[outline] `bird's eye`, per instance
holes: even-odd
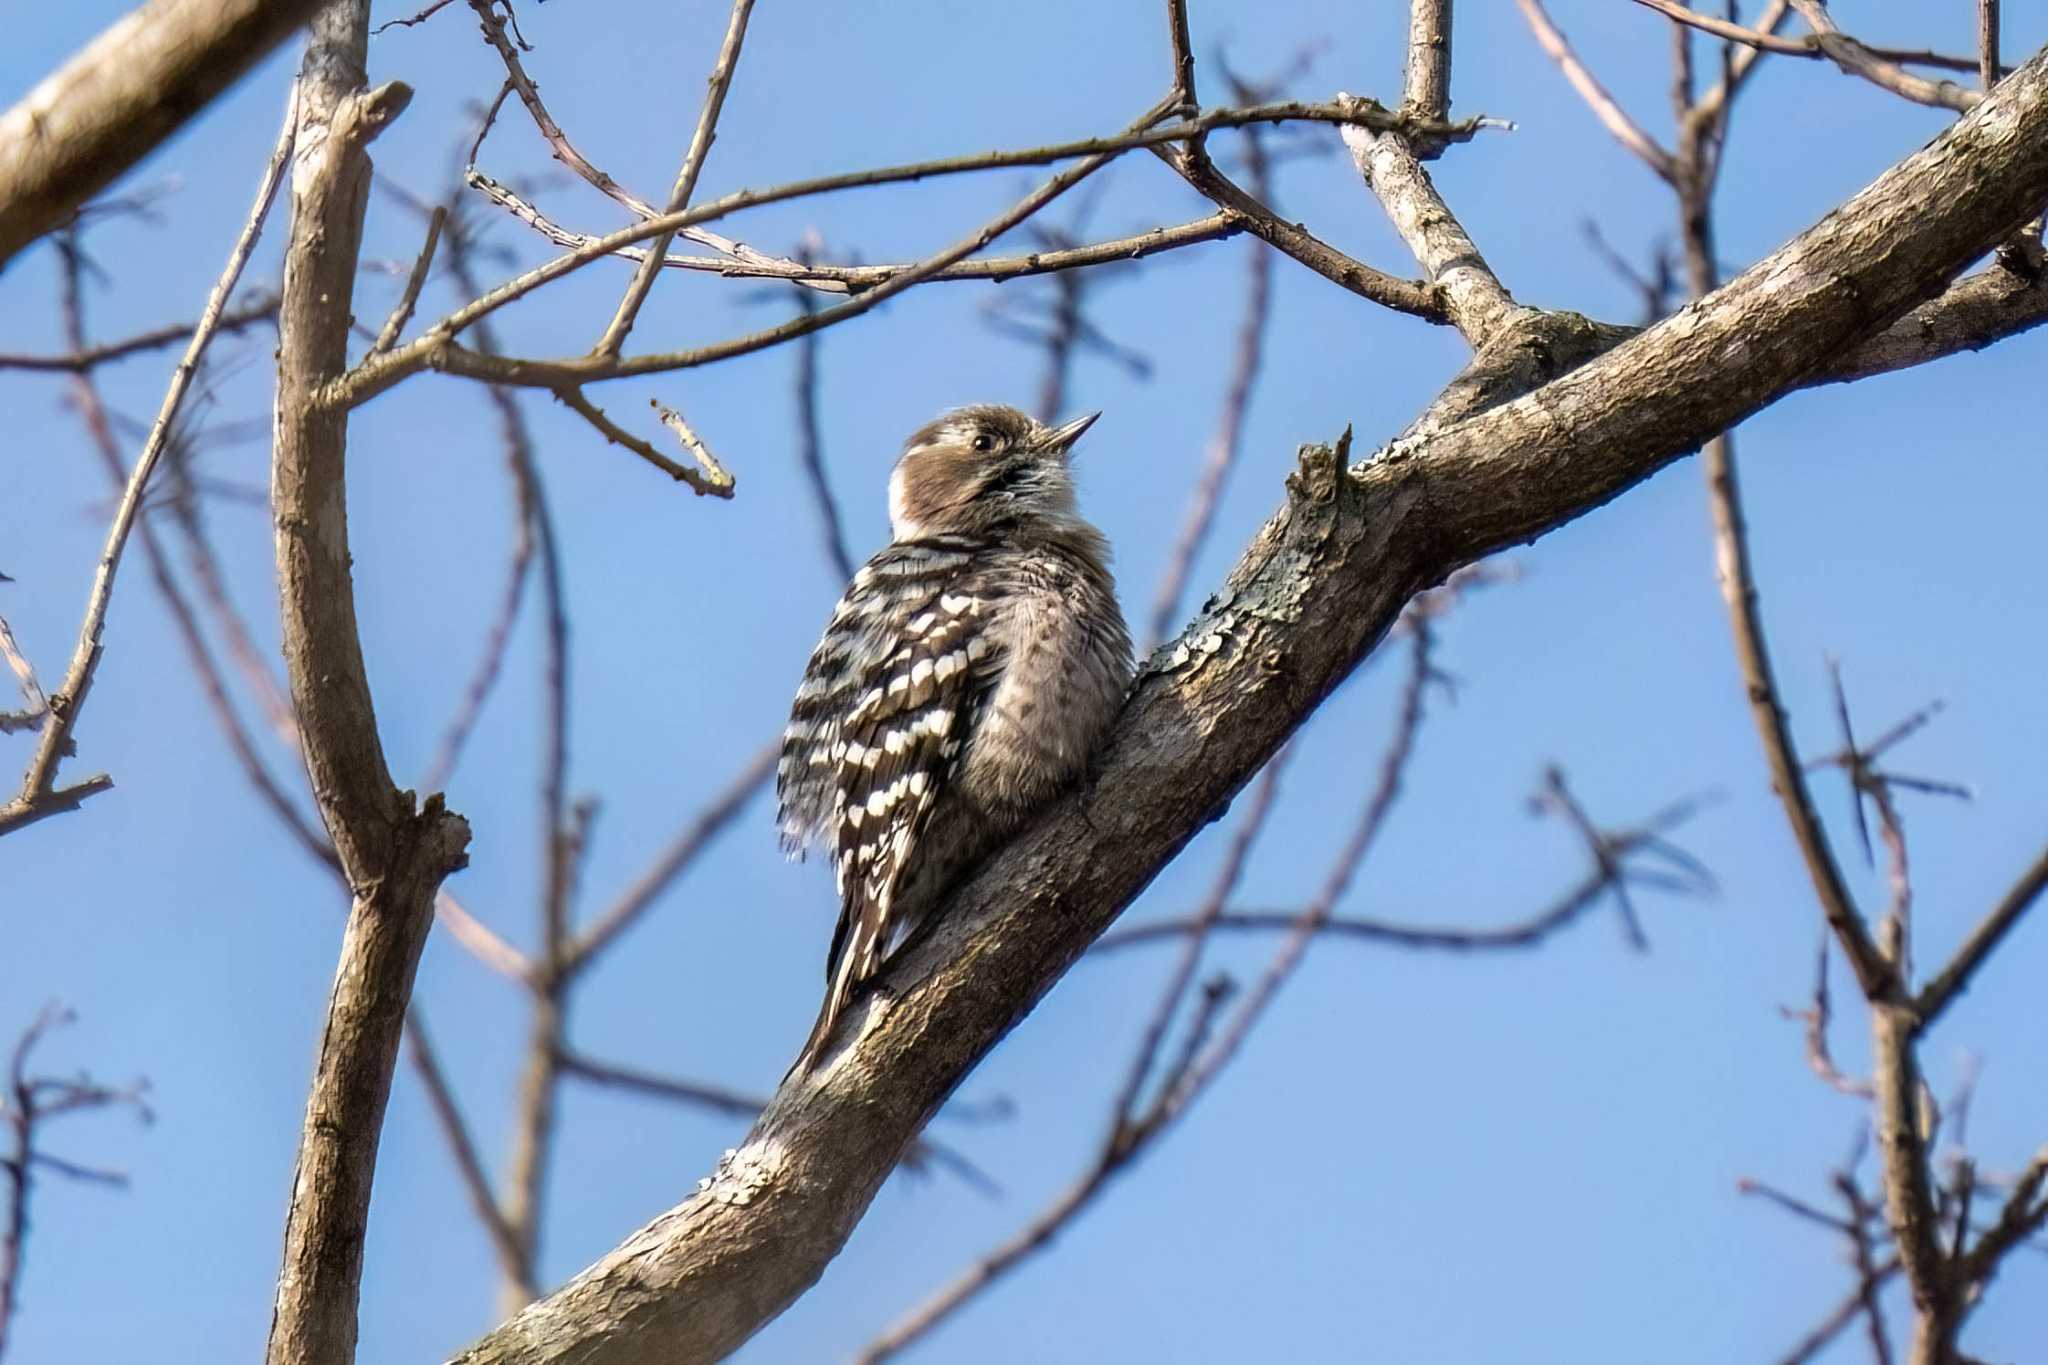
[[[981,452],[990,452],[995,448],[996,438],[988,432],[981,432],[973,438],[972,445],[975,450]]]

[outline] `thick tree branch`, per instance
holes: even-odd
[[[318,8],[318,0],[153,0],[113,25],[0,118],[0,266],[27,244],[64,222],[77,208],[159,144],[298,27]]]
[[[1465,387],[1496,404],[1347,468],[1336,449],[1307,447],[1284,505],[1180,643],[1141,678],[1089,786],[1058,803],[961,889],[927,941],[913,946],[854,1010],[853,1037],[823,1068],[780,1090],[750,1136],[687,1201],[652,1222],[595,1265],[463,1353],[463,1363],[706,1361],[726,1355],[818,1278],[914,1135],[957,1083],[1383,636],[1411,595],[1459,566],[1581,516],[1795,387],[1826,357],[1851,347],[1926,298],[2029,215],[2048,186],[2048,55],[2024,65],[1972,113],[1824,220],[1726,286],[1608,353],[1513,400],[1476,382]]]
[[[267,1357],[269,1365],[349,1365],[353,1361],[364,1236],[378,1143],[406,1010],[440,881],[463,862],[468,826],[433,797],[415,814],[412,794],[393,787],[377,731],[355,617],[346,520],[346,412],[321,409],[314,396],[346,368],[352,293],[370,176],[366,145],[403,107],[409,93],[402,85],[366,90],[367,0],[338,0],[317,18],[302,71],[300,141],[293,172],[293,217],[281,306],[272,489],[284,640],[291,692],[313,791],[351,891],[352,903],[313,1078],[294,1178]]]

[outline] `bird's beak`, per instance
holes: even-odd
[[[1102,415],[1099,411],[1082,416],[1054,429],[1051,433],[1048,443],[1051,449],[1064,453],[1070,450],[1073,445],[1094,423]]]

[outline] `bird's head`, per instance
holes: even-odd
[[[907,441],[891,480],[889,504],[894,539],[901,541],[941,534],[977,534],[1033,522],[1058,524],[1079,520],[1069,465],[1070,452],[1076,440],[1100,415],[1095,412],[1059,426],[1049,426],[1008,405],[976,405],[949,411],[918,430]]]

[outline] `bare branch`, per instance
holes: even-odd
[[[0,353],[0,368],[53,372],[83,373],[101,365],[189,340],[198,323],[165,326],[115,342],[104,343],[62,354]],[[238,308],[225,310],[215,324],[215,334],[235,334],[276,318],[277,298],[265,292]]]
[[[2001,76],[1999,57],[2000,33],[2000,0],[1977,0],[1978,73],[1980,84],[1984,90],[1989,91]]]
[[[0,266],[27,244],[63,223],[75,210],[168,137],[310,17],[320,0],[153,0],[104,31],[68,63],[44,79],[0,119]]]
[[[1840,1071],[1833,1060],[1829,1039],[1832,1011],[1828,975],[1829,964],[1828,937],[1823,932],[1818,950],[1811,1006],[1806,1011],[1780,1007],[1785,1018],[1803,1021],[1805,1036],[1805,1052],[1809,1067],[1819,1079],[1837,1091],[1857,1098],[1870,1099],[1875,1096],[1871,1082],[1851,1078]]]
[[[557,1060],[562,1074],[607,1087],[705,1109],[730,1117],[754,1120],[766,1106],[766,1099],[704,1083],[676,1078],[626,1066],[598,1061],[584,1054],[564,1049]],[[960,1152],[922,1137],[907,1150],[903,1159],[905,1167],[943,1166],[986,1193],[995,1188],[989,1177]]]
[[[1244,229],[1237,213],[1221,212],[1191,222],[1055,251],[1037,251],[1025,255],[965,260],[927,277],[927,282],[966,281],[1002,282],[1010,279],[1122,262],[1230,237]],[[753,252],[741,258],[670,253],[663,260],[664,267],[714,273],[725,277],[779,279],[816,292],[847,294],[874,287],[911,268],[911,263],[872,265],[840,265],[802,260],[784,261]],[[605,239],[561,227],[509,188],[473,169],[465,175],[467,184],[559,246],[577,251]],[[636,262],[644,258],[645,248],[622,247],[608,254]]]
[[[774,772],[780,745],[779,737],[760,748],[735,775],[672,840],[648,870],[586,928],[566,955],[561,969],[570,975],[580,971],[651,907],[714,838],[728,828]]]
[[[465,860],[468,826],[432,796],[416,814],[411,794],[394,788],[377,729],[355,617],[346,514],[347,413],[319,408],[315,396],[346,369],[351,304],[370,169],[365,147],[407,101],[404,87],[366,88],[367,0],[336,0],[315,20],[300,83],[302,152],[294,173],[292,230],[281,305],[273,471],[277,564],[291,692],[313,790],[350,887],[352,904],[309,1096],[291,1197],[267,1357],[270,1365],[349,1365],[354,1355],[363,1245],[379,1137],[409,998],[440,882]]]
[[[754,0],[733,0],[725,38],[708,80],[708,90],[682,166],[664,212],[671,215],[687,208],[711,145],[726,96],[732,82]],[[675,232],[670,230],[653,237],[615,316],[594,348],[594,356],[617,358],[650,289]]]
[[[1450,106],[1450,80],[1452,53],[1452,0],[1412,0],[1402,108],[1422,118],[1440,121],[1447,120]]]
[[[1216,128],[1272,122],[1311,121],[1418,132],[1464,141],[1490,123],[1480,118],[1449,125],[1424,125],[1361,100],[1340,106],[1283,102],[1246,109],[1214,109],[1182,122],[1160,126],[1167,104],[1153,106],[1123,134],[1008,153],[991,153],[820,177],[757,191],[742,190],[700,206],[650,219],[607,235],[505,283],[445,317],[419,339],[366,362],[323,397],[330,404],[355,406],[428,365],[466,373],[475,356],[451,341],[476,320],[597,259],[644,240],[722,217],[745,208],[838,190],[971,171],[1083,158],[1082,164],[1048,182],[1045,200],[1032,198],[964,246],[925,261],[875,287],[869,294],[818,313],[812,325],[831,325],[962,260],[1029,216],[1067,187],[1128,150],[1188,141]],[[1277,217],[1218,174],[1201,180],[1195,187],[1245,219],[1244,226],[1347,288],[1422,316],[1438,317],[1441,311],[1418,286],[1380,275]],[[789,336],[761,340],[759,334],[695,351],[609,362],[590,357],[554,363],[530,362],[494,377],[504,382],[554,386],[686,367],[757,349]]]
[[[393,19],[378,25],[371,31],[371,36],[376,36],[393,27],[413,27],[424,23],[435,14],[452,2],[452,0],[431,0],[428,4],[412,16]]]
[[[856,569],[846,541],[845,529],[825,465],[819,411],[819,337],[813,332],[798,340],[794,385],[794,405],[797,416],[799,459],[817,512],[824,557],[836,583],[851,581]],[[799,309],[806,314],[815,311],[815,303],[809,290],[799,287],[792,289]],[[820,243],[808,237],[799,254],[807,264],[818,252]]]
[[[634,1068],[600,1061],[564,1048],[557,1059],[563,1073],[601,1085],[703,1108],[727,1116],[752,1120],[767,1105],[765,1098],[693,1081],[687,1081]]]
[[[698,465],[699,477],[709,489],[729,495],[735,484],[733,477],[716,457],[704,440],[677,410],[657,400],[649,401],[662,422],[693,457]]]
[[[426,280],[448,214],[445,206],[437,206],[430,215],[427,235],[397,302],[370,348],[370,354],[386,351],[395,344],[411,317],[421,290]]]
[[[1735,1183],[1738,1195],[1760,1198],[1802,1221],[1811,1223],[1846,1237],[1855,1235],[1857,1228],[1856,1222],[1827,1212],[1800,1198],[1762,1181],[1744,1176]]]
[[[1730,615],[1738,659],[1753,720],[1762,743],[1774,787],[1803,858],[1825,918],[1840,943],[1865,997],[1875,1002],[1893,994],[1899,983],[1890,965],[1885,962],[1849,892],[1812,800],[1794,744],[1764,635],[1755,576],[1740,499],[1732,440],[1723,434],[1708,443],[1704,451],[1715,530],[1718,578]]]
[[[1912,102],[1964,112],[1976,106],[1983,94],[1947,80],[1930,81],[1905,71],[1897,59],[1975,72],[1977,63],[1930,53],[1903,53],[1874,49],[1840,31],[1819,0],[1792,0],[1792,4],[1816,31],[1802,38],[1786,38],[1695,11],[1673,0],[1635,0],[1680,24],[1759,50],[1813,59],[1827,58],[1847,73],[1859,76]]]
[[[1867,1311],[1870,1295],[1880,1289],[1901,1268],[1895,1257],[1876,1263],[1868,1280],[1862,1279],[1828,1315],[1812,1329],[1780,1360],[1779,1365],[1807,1365],[1829,1346],[1838,1335]]]
[[[1358,172],[1377,197],[1423,270],[1451,322],[1475,349],[1484,345],[1519,309],[1440,196],[1406,141],[1397,134],[1380,134],[1361,126],[1346,126],[1341,132]],[[1339,104],[1353,98],[1340,92]]]
[[[1922,1108],[1923,1082],[1913,1042],[1911,1009],[1908,1005],[1872,1002],[1874,1110],[1874,1128],[1881,1160],[1886,1207],[1894,1239],[1916,1308],[1916,1337],[1919,1343],[1940,1343],[1930,1355],[1916,1343],[1915,1362],[1945,1359],[1941,1346],[1951,1352],[1963,1311],[1941,1243],[1939,1221],[1927,1160],[1927,1144],[1931,1137]]]
[[[1617,349],[1554,378],[1535,377],[1480,411],[1349,467],[1332,447],[1307,447],[1285,504],[1188,632],[1182,662],[1155,661],[1140,678],[1087,785],[1052,806],[959,889],[927,938],[911,944],[849,1018],[849,1041],[827,1065],[779,1091],[751,1133],[694,1196],[457,1357],[466,1364],[559,1361],[604,1365],[656,1352],[679,1363],[726,1355],[816,1279],[914,1135],[971,1066],[1018,1020],[1158,869],[1384,635],[1413,591],[1503,546],[1524,541],[1601,504],[1789,390],[1827,356],[1899,317],[2025,218],[2048,175],[2048,56],[2021,67],[1984,104],[1736,280]],[[1599,334],[1558,326],[1554,335],[1588,347]]]
[[[1263,244],[1251,247],[1246,259],[1246,297],[1222,408],[1181,531],[1172,547],[1137,654],[1141,657],[1166,636],[1179,612],[1195,559],[1211,530],[1226,482],[1239,455],[1251,397],[1260,370],[1271,307],[1272,260]],[[1261,201],[1270,200],[1269,167],[1262,142],[1255,133],[1247,136],[1247,177],[1252,195]]]
[[[1813,40],[1819,52],[1844,71],[1859,76],[1903,98],[1919,104],[1965,112],[1983,100],[1983,93],[1947,80],[1931,81],[1908,72],[1903,67],[1839,30],[1823,0],[1791,0],[1794,7],[1813,29]],[[1974,64],[1963,69],[1974,70]]]
[[[519,1242],[495,1203],[479,1154],[464,1122],[444,1070],[432,1048],[424,1023],[416,1006],[407,1014],[405,1026],[409,1057],[427,1095],[430,1107],[452,1151],[466,1194],[497,1255],[501,1272],[507,1279],[528,1285],[528,1300],[538,1295],[528,1252]]]
[[[584,395],[580,387],[571,383],[554,387],[554,397],[589,422],[610,443],[622,446],[676,481],[684,484],[700,495],[730,496],[732,490],[728,487],[722,491],[707,481],[701,474],[668,458],[646,441],[621,427]],[[502,367],[502,361],[487,378],[496,385],[507,382],[496,370]],[[497,360],[480,352],[464,353],[477,355],[480,364]]]
[[[0,808],[0,835],[42,816],[68,800],[70,804],[111,783],[102,776],[58,794],[53,790],[58,766],[71,749],[71,739],[102,653],[101,637],[118,569],[149,483],[170,438],[173,423],[266,218],[295,135],[296,95],[289,101],[283,130],[262,176],[253,207],[212,290],[181,361],[175,369],[156,418],[127,482],[104,546],[72,658],[59,688],[49,696],[41,735],[16,799]]]
[[[1967,988],[1975,975],[2007,935],[2048,888],[2048,848],[2023,873],[2015,884],[1969,935],[1952,960],[1925,986],[1915,1001],[1916,1032],[1928,1029]]]
[[[1996,1223],[1981,1236],[1977,1245],[1961,1260],[1958,1269],[1965,1293],[1978,1294],[1995,1273],[2006,1254],[2048,1225],[2048,1184],[2048,1146],[2038,1151],[2012,1186]]]
[[[84,1074],[66,1079],[30,1075],[27,1061],[37,1045],[56,1029],[75,1021],[72,1012],[54,1004],[44,1007],[13,1047],[4,1093],[0,1093],[0,1124],[12,1137],[11,1150],[0,1156],[0,1178],[7,1186],[6,1214],[0,1225],[0,1355],[4,1355],[23,1271],[34,1171],[43,1168],[75,1180],[119,1186],[127,1183],[124,1174],[83,1166],[52,1155],[41,1146],[41,1130],[54,1118],[112,1107],[131,1108],[145,1124],[153,1118],[146,1101],[147,1081],[116,1088],[97,1084]]]
[[[1249,804],[1232,837],[1202,905],[1194,915],[1179,958],[1141,1038],[1125,1082],[1112,1109],[1111,1146],[1122,1137],[1121,1130],[1139,1120],[1138,1098],[1154,1067],[1164,1034],[1185,1000],[1208,937],[1239,884],[1250,853],[1264,829],[1278,792],[1279,781],[1293,749],[1284,747],[1264,769]],[[1177,1077],[1187,1069],[1183,1065],[1168,1072],[1169,1079]]]
[[[1863,1309],[1876,1365],[1892,1365],[1894,1357],[1880,1302],[1881,1282],[1870,1224],[1876,1211],[1870,1207],[1853,1177],[1845,1172],[1837,1172],[1834,1183],[1849,1209],[1848,1234],[1853,1253],[1853,1263],[1858,1277]]]
[[[1563,32],[1559,29],[1538,0],[1516,0],[1539,45],[1560,68],[1566,79],[1616,140],[1648,165],[1659,177],[1671,182],[1675,175],[1674,158],[1629,115],[1577,56]]]

